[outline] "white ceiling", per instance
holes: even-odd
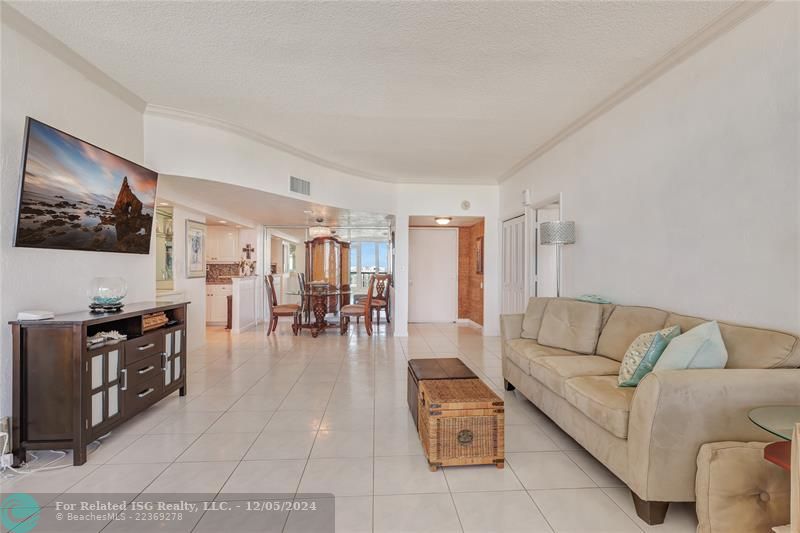
[[[253,224],[273,226],[311,226],[320,224],[335,227],[376,228],[387,228],[392,225],[393,217],[385,214],[343,209],[313,203],[239,186],[207,180],[161,174],[159,178],[158,202],[175,203],[197,209],[204,214],[211,225],[217,225],[220,219],[225,219],[232,225],[243,219]],[[316,222],[319,217],[323,222]]]
[[[221,119],[369,177],[402,182],[494,183],[515,165],[711,23],[734,4],[722,1],[530,2],[150,2],[11,2],[16,9],[150,104],[172,107]]]

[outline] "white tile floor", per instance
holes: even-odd
[[[454,325],[411,325],[409,338],[388,337],[382,327],[371,339],[361,329],[343,338],[331,331],[314,340],[307,334],[294,338],[285,326],[268,338],[261,329],[232,337],[222,330],[209,330],[206,346],[190,351],[187,398],[168,397],[111,434],[90,457],[86,465],[38,473],[0,484],[2,492],[130,492],[145,498],[148,493],[201,492],[229,495],[246,492],[330,492],[336,495],[336,532],[362,532],[601,532],[654,531],[667,533],[696,531],[693,506],[672,504],[664,526],[650,527],[637,519],[625,486],[522,396],[505,392],[507,464],[501,471],[492,466],[452,467],[430,473],[406,405],[406,367],[408,358],[458,356],[498,392],[502,384],[499,338],[483,337],[475,329]],[[261,531],[243,523],[216,524],[209,514],[181,531]],[[303,517],[285,514],[257,524],[272,531],[304,531]],[[100,523],[93,531],[117,531],[121,523]],[[44,515],[37,531],[49,522]]]

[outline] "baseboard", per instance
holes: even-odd
[[[232,327],[231,332],[234,334],[239,334],[250,329],[254,328],[258,325],[258,321],[253,321],[253,322],[237,328]]]
[[[477,323],[470,319],[464,319],[460,318],[456,320],[456,323],[461,324],[467,325],[471,327],[480,330],[484,329],[483,328],[483,326]]]

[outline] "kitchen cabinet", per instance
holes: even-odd
[[[239,245],[239,230],[216,226],[212,226],[208,228],[206,248],[206,260],[209,262],[236,262],[240,260],[241,256],[241,251]]]
[[[227,296],[232,294],[232,285],[228,284],[208,284],[206,294],[207,301],[206,310],[206,323],[226,323],[227,319]]]

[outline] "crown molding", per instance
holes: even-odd
[[[490,179],[468,179],[456,182],[437,180],[403,180],[364,171],[323,158],[250,129],[219,118],[174,107],[155,104],[146,104],[145,114],[164,117],[189,122],[230,132],[329,169],[353,176],[371,180],[399,185],[419,184],[434,185],[479,185],[496,186],[497,182]]]
[[[569,124],[552,137],[536,148],[499,177],[497,182],[502,183],[516,174],[529,164],[548,152],[575,133],[620,104],[682,62],[768,5],[773,0],[741,0],[717,18],[665,54],[663,57],[584,114]]]
[[[0,2],[0,17],[2,24],[7,25],[26,37],[35,44],[76,70],[92,82],[120,99],[139,112],[144,112],[146,105],[144,100],[78,54],[62,42],[27,18],[5,2]]]
[[[397,183],[397,181],[385,176],[372,174],[325,159],[252,130],[218,118],[173,107],[151,104],[147,104],[145,114],[181,120],[230,132],[268,146],[326,168],[358,177],[390,183]]]

